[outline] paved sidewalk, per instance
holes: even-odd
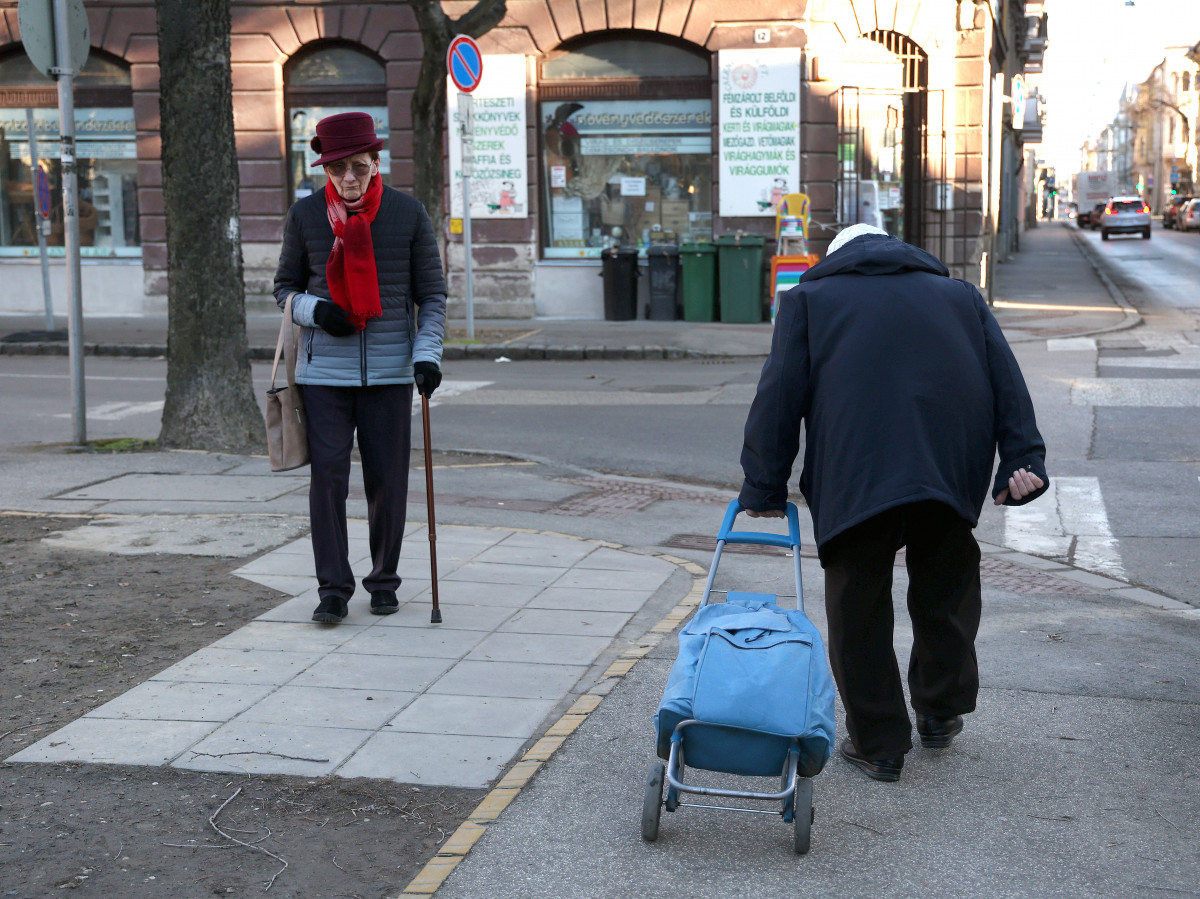
[[[642,320],[615,322],[594,320],[540,319],[476,319],[476,341],[465,341],[465,321],[452,319],[445,361],[465,359],[664,359],[765,356],[770,347],[772,324],[737,324]],[[994,312],[1012,342],[1090,335],[1131,327],[1140,319],[1098,267],[1100,263],[1072,225],[1046,222],[1022,235],[1022,251],[996,268]],[[100,355],[159,357],[166,354],[166,315],[84,317],[85,353]],[[37,338],[45,327],[44,315],[1,315],[0,320],[0,355],[68,353],[66,340],[49,341]],[[272,359],[280,321],[274,313],[247,317],[247,335],[252,359]],[[55,326],[65,333],[66,319],[60,315]]]
[[[407,576],[398,593],[400,612],[382,617],[368,613],[369,597],[359,588],[341,625],[313,625],[310,614],[318,602],[315,578],[298,574],[312,567],[309,539],[295,540],[235,570],[235,574],[295,596],[255,620],[11,757],[10,762],[90,762],[133,765],[166,765],[189,770],[378,778],[410,783],[478,788],[488,786],[576,689],[630,621],[678,568],[657,557],[623,551],[603,542],[503,528],[442,527],[438,536],[439,601],[445,622],[430,625],[431,591],[426,527],[409,526],[401,570],[425,572],[425,578]],[[351,560],[357,577],[371,568],[365,521],[351,522]],[[91,538],[77,529],[52,542],[59,546],[87,545]]]

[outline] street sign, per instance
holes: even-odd
[[[51,197],[49,183],[44,169],[39,164],[36,169],[36,186],[37,200],[40,214],[42,218],[48,218],[50,214],[51,202]]]
[[[82,0],[60,0],[66,8],[66,25],[71,57],[69,62],[57,62],[56,57],[56,48],[53,16],[54,0],[18,0],[18,21],[22,42],[31,61],[42,74],[50,78],[55,77],[54,68],[68,65],[76,75],[86,62],[90,48],[89,26]]]
[[[1013,76],[1011,84],[1012,128],[1017,129],[1024,129],[1026,101],[1026,89],[1023,76],[1019,73]]]
[[[452,81],[458,90],[469,93],[478,87],[482,77],[483,64],[481,51],[473,39],[465,35],[458,35],[452,41],[447,52],[447,68]]]

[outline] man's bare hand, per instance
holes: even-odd
[[[767,510],[762,512],[746,509],[745,514],[751,518],[785,518],[785,512],[781,510]]]
[[[1042,479],[1023,468],[1013,473],[1009,480],[1009,486],[996,495],[994,502],[997,506],[1003,504],[1010,496],[1015,499],[1021,499],[1044,486]]]

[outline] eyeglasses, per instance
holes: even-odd
[[[370,175],[372,163],[365,163],[359,162],[351,164],[342,161],[327,164],[326,168],[329,174],[335,177],[340,178],[346,174],[348,169],[352,169],[356,177],[362,178]]]

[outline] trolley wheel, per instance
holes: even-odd
[[[806,854],[810,849],[811,827],[814,816],[812,806],[812,795],[813,791],[811,779],[806,777],[798,777],[795,785],[793,798],[794,808],[793,826],[794,830],[794,851],[798,854]]]
[[[645,790],[641,824],[642,836],[644,840],[651,842],[657,840],[663,797],[663,788],[665,776],[665,766],[661,763],[653,763],[649,771]]]

